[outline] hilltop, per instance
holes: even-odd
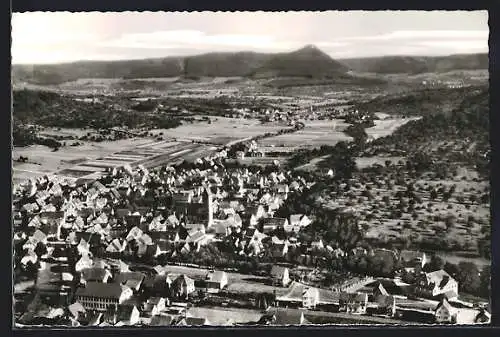
[[[460,55],[456,55],[433,57],[396,56],[390,56],[367,58],[342,59],[340,62],[352,70],[358,72],[364,72],[386,74],[408,73],[412,74],[434,72],[444,72],[456,70],[477,70],[488,69],[489,63],[488,54],[466,54]]]
[[[282,77],[290,76],[314,78],[323,77],[333,77],[348,72],[347,67],[334,60],[328,55],[313,45],[309,45],[290,53],[284,53],[278,54],[272,57],[253,73],[253,76],[257,78]]]

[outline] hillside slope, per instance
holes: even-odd
[[[439,57],[424,57],[402,56],[392,56],[369,58],[343,59],[339,61],[353,71],[386,74],[408,73],[411,74],[431,72],[444,72],[456,70],[473,70],[488,69],[489,61],[488,54],[469,54],[465,55],[454,55]]]

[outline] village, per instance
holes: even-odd
[[[320,178],[272,165],[257,169],[243,166],[228,160],[259,152],[251,147],[244,153],[221,150],[193,162],[147,169],[143,165],[114,167],[95,179],[67,179],[53,174],[30,180],[15,190],[13,208],[16,283],[15,288],[15,316],[19,326],[47,325],[74,326],[154,326],[191,325],[240,326],[252,325],[363,324],[470,324],[491,322],[487,302],[465,301],[459,297],[460,285],[451,275],[435,264],[432,257],[421,251],[363,247],[331,246],[320,238],[302,235],[317,220],[314,214],[286,213],[287,200],[313,188]],[[335,261],[346,264],[360,256],[382,261],[388,257],[398,262],[397,270],[386,277],[376,277],[338,268],[334,273],[330,265]]]

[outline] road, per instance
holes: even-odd
[[[293,312],[298,314],[301,312],[303,312],[306,319],[313,322],[319,319],[325,323],[322,324],[394,324],[409,324],[408,322],[395,319],[376,316],[356,315],[339,312],[333,312],[315,311],[291,308],[287,308],[287,312]],[[269,310],[272,312],[273,308]]]

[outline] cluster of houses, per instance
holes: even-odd
[[[314,221],[305,214],[291,214],[286,217],[275,216],[290,194],[310,187],[311,183],[300,177],[277,169],[269,173],[254,172],[240,168],[229,170],[222,166],[214,164],[208,169],[194,168],[190,169],[166,167],[151,172],[144,168],[115,170],[100,181],[75,180],[69,181],[52,175],[33,179],[16,191],[13,204],[14,242],[16,249],[15,268],[25,271],[36,270],[38,296],[49,303],[67,308],[63,312],[71,318],[71,324],[111,325],[136,324],[177,324],[184,325],[207,324],[202,318],[182,316],[187,301],[199,291],[218,292],[228,284],[227,273],[220,271],[214,271],[201,280],[194,280],[187,276],[168,273],[159,264],[147,272],[131,271],[122,260],[139,258],[151,264],[191,255],[207,245],[222,243],[244,257],[268,257],[275,261],[288,260],[293,255],[297,264],[304,264],[316,259],[315,250],[326,250],[338,256],[346,256],[345,252],[326,245],[320,240],[300,243],[296,235]],[[459,320],[463,317],[452,311],[448,316],[442,313],[458,295],[458,283],[443,271],[424,273],[419,270],[427,261],[427,256],[413,252],[401,252],[400,257],[405,261],[406,272],[413,272],[419,276],[414,286],[419,296],[435,298],[445,294],[437,320]],[[337,292],[333,301],[340,311],[363,314],[370,310],[369,301],[385,313],[394,313],[394,298],[380,290],[371,297],[350,288]],[[299,303],[300,307],[313,309],[333,303],[321,301],[321,291],[309,286],[299,294],[277,299],[277,303]],[[286,287],[294,284],[286,267],[275,265],[270,272],[275,286]],[[278,235],[279,231],[286,233],[285,237]]]
[[[62,296],[61,292],[51,292],[42,285],[52,284],[42,277],[38,280],[42,287],[38,287],[38,294],[43,302],[59,309],[59,314],[51,317],[50,312],[28,312],[20,318],[21,322],[35,319],[40,317],[57,319],[59,323],[64,318],[71,326],[142,325],[193,325],[196,320],[202,325],[209,323],[203,318],[188,315],[188,300],[198,292],[217,293],[227,285],[228,281],[227,273],[220,271],[209,271],[205,276],[195,280],[186,275],[167,272],[165,268],[159,265],[152,268],[147,272],[131,271],[128,265],[119,260],[96,260],[92,265],[81,270],[73,273],[76,282],[73,283],[74,291],[61,302]],[[40,269],[39,274],[47,274],[54,270],[56,265],[47,263]]]

